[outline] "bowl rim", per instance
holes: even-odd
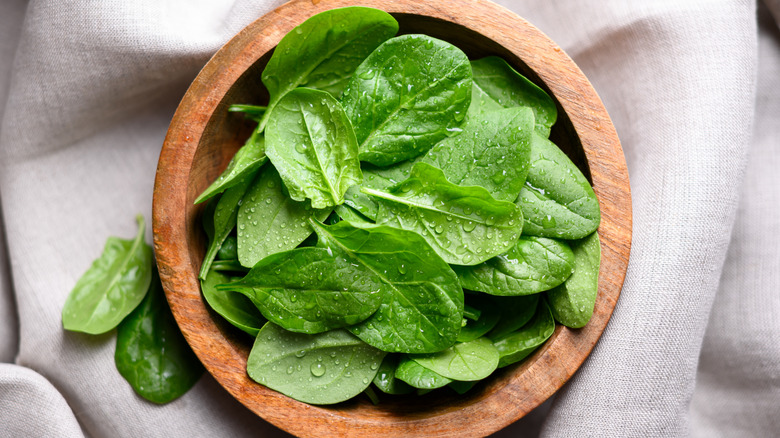
[[[166,296],[182,333],[206,368],[228,392],[253,412],[278,427],[299,436],[359,436],[367,433],[400,436],[483,436],[497,431],[518,420],[552,395],[573,375],[590,353],[606,327],[620,294],[628,264],[631,243],[632,225],[630,188],[624,154],[614,127],[598,95],[582,72],[566,53],[538,29],[516,14],[488,0],[387,1],[383,0],[292,0],[249,24],[220,49],[203,68],[185,94],[172,120],[160,154],[153,196],[153,234],[157,262]],[[273,48],[286,33],[305,19],[319,12],[345,6],[364,6],[378,8],[394,14],[419,15],[450,22],[478,33],[509,50],[531,69],[569,117],[575,134],[579,137],[603,217],[599,229],[602,255],[597,302],[590,322],[584,328],[573,330],[559,325],[550,340],[527,360],[503,375],[490,393],[463,397],[465,401],[438,407],[433,414],[371,412],[366,403],[342,407],[313,406],[296,401],[251,381],[244,370],[243,374],[234,371],[246,351],[230,342],[214,323],[201,297],[198,276],[199,260],[194,260],[187,246],[188,228],[192,226],[192,194],[188,192],[192,162],[210,118],[234,82],[259,59]]]

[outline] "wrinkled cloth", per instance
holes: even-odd
[[[614,0],[506,0],[498,2],[536,25],[562,47],[582,69],[600,95],[618,131],[629,167],[633,204],[633,245],[625,284],[611,321],[593,352],[573,378],[551,400],[495,437],[627,436],[764,437],[780,435],[780,174],[780,0],[662,0],[645,2]],[[207,374],[188,394],[162,407],[140,399],[116,371],[113,360],[115,334],[88,336],[62,330],[61,308],[74,283],[100,253],[107,236],[134,236],[137,212],[151,219],[151,196],[158,155],[171,117],[187,86],[214,52],[240,29],[279,5],[280,1],[109,0],[101,1],[6,0],[0,4],[0,207],[0,400],[0,437],[113,437],[288,436],[241,406]]]

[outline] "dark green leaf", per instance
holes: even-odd
[[[387,166],[422,154],[436,143],[456,130],[464,118],[469,105],[472,85],[470,65],[465,54],[453,45],[424,35],[404,35],[388,40],[377,48],[356,70],[344,93],[342,100],[345,109],[354,127],[360,151],[360,159],[379,166]]]
[[[143,216],[139,215],[137,219],[139,230],[134,240],[126,240],[113,237],[108,238],[102,253],[76,283],[65,302],[62,312],[63,327],[67,330],[96,334],[104,333],[116,327],[144,298],[152,279],[152,248],[144,242],[145,224]]]
[[[514,332],[528,323],[537,311],[540,294],[511,297],[506,297],[494,296],[490,297],[500,314],[500,319],[493,329],[487,335],[491,340],[495,340],[509,333]]]
[[[574,256],[574,273],[560,286],[547,292],[547,296],[550,303],[553,315],[557,321],[568,327],[577,328],[585,326],[592,316],[598,291],[598,279],[600,264],[600,243],[597,231],[586,238],[571,243]]]
[[[370,269],[364,265],[349,260],[349,256],[336,249],[312,247],[305,247],[271,255],[259,261],[242,280],[218,287],[222,290],[233,290],[244,294],[252,301],[267,319],[287,330],[303,333],[313,334],[356,324],[366,319],[376,311],[386,294],[392,293],[387,285]]]
[[[517,202],[523,211],[525,219],[523,234],[572,240],[585,237],[597,229],[600,222],[600,213],[598,201],[588,181],[580,171],[556,145],[538,135],[534,135],[532,140],[531,157],[531,168]]]
[[[426,368],[440,375],[453,380],[469,381],[480,380],[490,375],[497,367],[499,360],[499,353],[489,339],[483,337],[464,343],[458,343],[440,352],[423,355],[409,355],[411,359]]]
[[[397,33],[399,25],[392,16],[381,10],[362,7],[348,7],[325,11],[313,16],[285,35],[275,49],[262,75],[262,81],[270,93],[269,112],[273,110],[277,102],[288,92],[296,87],[303,86],[326,91],[338,97],[359,64],[380,44]],[[265,126],[261,123],[257,130],[262,131]]]
[[[262,169],[260,175],[252,184],[243,199],[238,214],[238,254],[241,264],[250,268],[263,258],[271,254],[292,249],[305,240],[313,232],[307,220],[312,217],[323,220],[330,214],[330,209],[320,210],[312,209],[308,201],[302,202],[293,201],[284,194],[281,180],[275,169],[269,165]]]
[[[465,394],[467,392],[473,388],[479,381],[452,381],[448,386],[456,392],[461,395]]]
[[[533,318],[527,325],[516,331],[502,336],[502,337],[494,339],[494,345],[498,351],[500,356],[498,367],[504,367],[517,362],[527,357],[553,335],[555,328],[555,324],[549,307],[544,300],[540,300],[536,313]]]
[[[320,245],[327,247],[337,256],[346,258],[348,262],[364,266],[373,271],[389,289],[377,312],[364,322],[350,328],[351,332],[369,344],[388,352],[434,352],[448,347],[454,343],[460,328],[463,312],[463,293],[454,273],[446,263],[440,259],[425,241],[415,233],[383,226],[340,222],[335,225],[327,227],[315,223],[315,229],[320,239]]]
[[[345,220],[352,223],[365,223],[369,224],[372,223],[370,219],[367,218],[355,210],[350,207],[346,205],[340,205],[335,208],[335,213],[339,216],[341,220]]]
[[[115,359],[117,369],[139,395],[155,403],[167,403],[186,393],[197,381],[203,373],[203,367],[182,336],[165,299],[159,279],[155,272],[148,294],[140,305],[118,326]]]
[[[195,203],[197,204],[209,199],[222,192],[247,180],[251,180],[253,174],[267,161],[263,136],[255,131],[247,141],[245,145],[238,150],[222,174],[196,199]]]
[[[565,242],[547,238],[528,236],[521,236],[514,247],[507,252],[476,266],[457,266],[453,267],[463,288],[483,292],[494,295],[511,296],[534,294],[547,290],[559,285],[570,276],[574,269],[574,254]]]
[[[221,273],[211,269],[208,273],[205,280],[201,280],[201,290],[207,302],[211,308],[234,326],[255,337],[266,321],[251,301],[243,295],[235,291],[218,291],[216,288],[217,285],[228,283],[231,278]]]
[[[498,104],[506,108],[522,106],[530,107],[534,112],[536,123],[536,129],[543,137],[548,137],[551,127],[557,119],[557,109],[554,102],[547,93],[517,72],[500,57],[491,56],[471,62],[474,83],[488,96]],[[483,106],[494,107],[491,105],[482,103]]]
[[[474,265],[506,252],[515,244],[522,230],[523,222],[521,210],[511,202],[495,200],[483,187],[461,187],[447,181],[442,171],[426,163],[416,163],[412,169],[410,178],[384,191],[362,188],[364,192],[373,196],[381,203],[376,223],[413,231],[421,235],[448,264]]]
[[[485,188],[497,200],[516,201],[529,170],[530,146],[534,123],[533,112],[528,108],[517,107],[479,114],[472,118],[464,125],[462,133],[445,139],[436,144],[420,161],[428,163],[442,170],[447,180],[454,184],[462,186],[479,186]]]
[[[362,181],[357,145],[351,124],[340,104],[329,93],[312,89],[298,88],[287,93],[279,102],[271,113],[266,130],[266,153],[283,180],[291,198],[297,201],[311,200],[312,207],[317,208],[333,207],[344,202],[344,194],[348,188]]]
[[[465,302],[480,309],[480,314],[478,320],[467,320],[466,325],[462,327],[457,339],[458,342],[468,342],[474,340],[483,336],[495,327],[501,317],[501,311],[489,296],[479,293],[478,294],[470,293],[465,296]]]
[[[269,322],[261,329],[250,352],[247,364],[247,374],[257,382],[302,402],[314,404],[332,404],[347,400],[363,392],[373,380],[386,353],[369,346],[344,330],[335,330],[315,335],[289,332]]]
[[[374,378],[373,382],[382,392],[389,394],[407,394],[413,392],[414,388],[403,381],[395,377],[395,373],[399,363],[400,355],[396,354],[387,354],[379,368],[378,372]]]
[[[237,238],[234,236],[228,236],[222,243],[218,252],[217,253],[215,260],[237,260],[238,256],[237,247]]]

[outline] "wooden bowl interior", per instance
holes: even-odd
[[[164,287],[175,316],[190,345],[212,375],[243,404],[267,420],[292,433],[310,436],[355,436],[373,433],[414,436],[422,434],[433,436],[487,435],[518,419],[549,397],[573,374],[591,350],[612,313],[625,273],[630,242],[630,198],[622,151],[606,112],[598,122],[612,139],[583,145],[581,134],[590,132],[572,121],[571,103],[558,97],[561,92],[547,74],[546,81],[514,51],[472,28],[441,17],[451,3],[501,15],[511,13],[487,1],[441,2],[433,12],[411,13],[429,5],[399,6],[388,9],[400,23],[400,33],[422,33],[448,41],[462,49],[472,60],[493,54],[501,57],[551,95],[558,105],[558,118],[550,136],[592,181],[592,165],[604,153],[618,150],[617,185],[624,184],[625,189],[603,183],[599,172],[593,186],[603,205],[602,252],[607,262],[602,264],[599,300],[591,324],[582,330],[570,330],[559,326],[551,339],[524,362],[501,369],[463,396],[444,389],[424,396],[380,396],[382,402],[375,406],[364,396],[333,406],[317,407],[298,402],[251,381],[246,374],[246,361],[253,339],[210,310],[201,296],[196,278],[207,244],[199,219],[203,207],[192,202],[222,171],[254,127],[240,114],[226,111],[231,104],[267,104],[268,96],[259,78],[274,46],[285,32],[319,10],[315,4],[295,0],[306,11],[275,28],[273,34],[251,35],[279,17],[263,18],[233,38],[244,46],[233,50],[230,43],[210,62],[190,89],[173,121],[162,152],[155,189],[154,216],[155,247]],[[212,65],[251,50],[251,37],[272,48],[253,54],[255,61],[226,67]],[[626,217],[619,224],[626,232],[613,235],[605,226],[615,220],[601,195],[620,201],[613,208]],[[222,95],[212,90],[206,80],[224,75],[237,77]],[[327,8],[349,5],[349,0],[333,0]],[[366,5],[383,8],[380,0],[369,0]],[[512,14],[514,21],[508,25],[528,25]],[[272,14],[284,16],[284,5]],[[239,69],[235,72],[220,72],[219,68]]]

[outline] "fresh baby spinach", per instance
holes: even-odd
[[[297,201],[311,200],[312,207],[319,209],[343,204],[346,189],[361,182],[362,178],[358,156],[357,144],[352,126],[340,104],[327,92],[303,88],[298,88],[286,94],[271,113],[266,130],[266,153],[283,180],[291,198]]]
[[[329,209],[318,210],[311,208],[309,201],[300,202],[293,200],[284,193],[283,184],[276,169],[270,165],[261,169],[260,175],[255,179],[242,199],[238,212],[237,225],[238,259],[243,266],[251,268],[264,257],[283,251],[293,249],[306,239],[313,232],[307,220],[312,217],[323,221],[330,213]]]
[[[499,312],[500,318],[496,325],[488,332],[487,337],[494,341],[498,338],[518,330],[532,319],[536,311],[540,299],[538,294],[530,295],[509,297],[495,296],[489,297]]]
[[[494,328],[501,318],[501,312],[490,297],[483,294],[470,293],[465,296],[466,304],[471,304],[480,310],[479,317],[475,320],[466,319],[466,323],[462,327],[457,339],[458,342],[468,342],[484,336]]]
[[[512,202],[495,200],[486,189],[477,186],[462,187],[448,181],[441,170],[426,163],[421,162],[414,165],[408,179],[383,191],[365,188],[361,189],[379,201],[380,205],[377,218],[378,223],[412,231],[422,236],[446,263],[468,265],[477,264],[509,250],[519,238],[523,225],[522,212]]]
[[[600,244],[598,233],[596,232],[585,238],[571,243],[574,259],[575,269],[573,274],[561,285],[547,292],[547,297],[550,303],[553,315],[556,321],[568,327],[577,328],[585,326],[592,316],[598,291],[598,278],[600,263]]]
[[[413,392],[415,389],[405,382],[395,377],[396,370],[401,356],[398,354],[388,354],[383,360],[373,381],[374,385],[383,392],[389,394],[407,394]]]
[[[505,108],[516,107],[527,107],[532,109],[534,113],[537,132],[545,138],[549,136],[550,129],[557,119],[557,108],[549,95],[536,85],[513,69],[503,58],[492,56],[471,62],[474,85],[480,89],[481,108],[495,108],[496,104]],[[488,99],[492,100],[495,104],[484,102]]]
[[[481,264],[474,266],[455,266],[454,269],[462,286],[466,289],[483,292],[494,295],[510,296],[534,294],[550,289],[564,282],[574,271],[574,253],[564,241],[532,236],[521,236],[513,247],[506,253],[492,258]]]
[[[91,334],[102,334],[114,328],[131,312],[135,309],[145,296],[152,280],[152,248],[144,242],[145,224],[144,217],[140,215],[136,218],[138,225],[138,232],[134,239],[128,240],[112,237],[108,238],[101,255],[79,279],[67,298],[62,311],[63,326],[66,330],[83,332]]]
[[[354,127],[360,151],[360,159],[379,166],[387,166],[422,154],[439,141],[458,129],[466,114],[471,99],[472,75],[468,59],[462,51],[449,43],[423,35],[404,35],[387,40],[366,58],[357,68],[342,97],[342,103]]]
[[[540,300],[535,314],[533,318],[529,323],[518,330],[493,339],[493,345],[498,350],[499,356],[498,367],[504,367],[520,361],[528,356],[547,340],[553,333],[555,329],[555,324],[549,307],[544,300]]]
[[[386,353],[366,344],[345,330],[339,329],[313,335],[289,332],[269,322],[259,332],[249,355],[247,365],[247,373],[253,380],[302,402],[317,404],[332,404],[347,400],[363,392],[373,380]]]
[[[155,271],[149,291],[139,306],[120,323],[117,330],[115,361],[117,369],[139,395],[150,401],[161,404],[167,403],[186,393],[197,381],[203,373],[204,369],[188,345],[179,330],[168,306],[158,277]]]
[[[211,308],[231,324],[252,336],[256,336],[266,321],[259,311],[248,298],[239,292],[227,290],[217,290],[216,286],[230,282],[230,277],[223,274],[212,269],[207,275],[205,279],[201,280],[201,289],[204,297]]]
[[[411,359],[426,368],[442,376],[453,380],[466,381],[480,380],[490,375],[497,367],[499,360],[499,352],[489,339],[481,337],[467,342],[460,342],[442,351],[425,355],[409,355]]]
[[[265,153],[264,137],[255,131],[241,148],[236,153],[229,163],[227,167],[219,177],[196,199],[195,203],[201,203],[226,190],[240,183],[248,178],[251,179],[251,175],[259,169],[267,160]]]
[[[211,266],[224,242],[236,226],[240,203],[252,181],[250,176],[244,176],[242,181],[226,190],[215,203],[213,214],[208,220],[207,235],[209,230],[211,232],[209,236],[210,242],[199,273],[199,278],[204,280],[211,267]]]
[[[425,367],[416,361],[408,357],[402,357],[395,372],[395,377],[400,380],[415,388],[422,389],[434,389],[446,386],[454,380],[443,376],[430,369]]]
[[[600,212],[598,200],[587,179],[565,154],[553,143],[538,135],[534,135],[531,144],[531,165],[526,182],[517,201],[523,212],[525,220],[524,233],[530,235],[567,239],[580,239],[594,232],[600,223]]]
[[[339,95],[357,67],[380,44],[397,33],[399,25],[395,19],[384,11],[362,7],[347,7],[329,10],[313,16],[284,36],[275,49],[262,74],[262,82],[268,90],[270,97],[266,117],[272,112],[278,102],[290,91],[300,86],[324,90],[335,96]],[[258,131],[264,130],[266,118],[258,127]]]

